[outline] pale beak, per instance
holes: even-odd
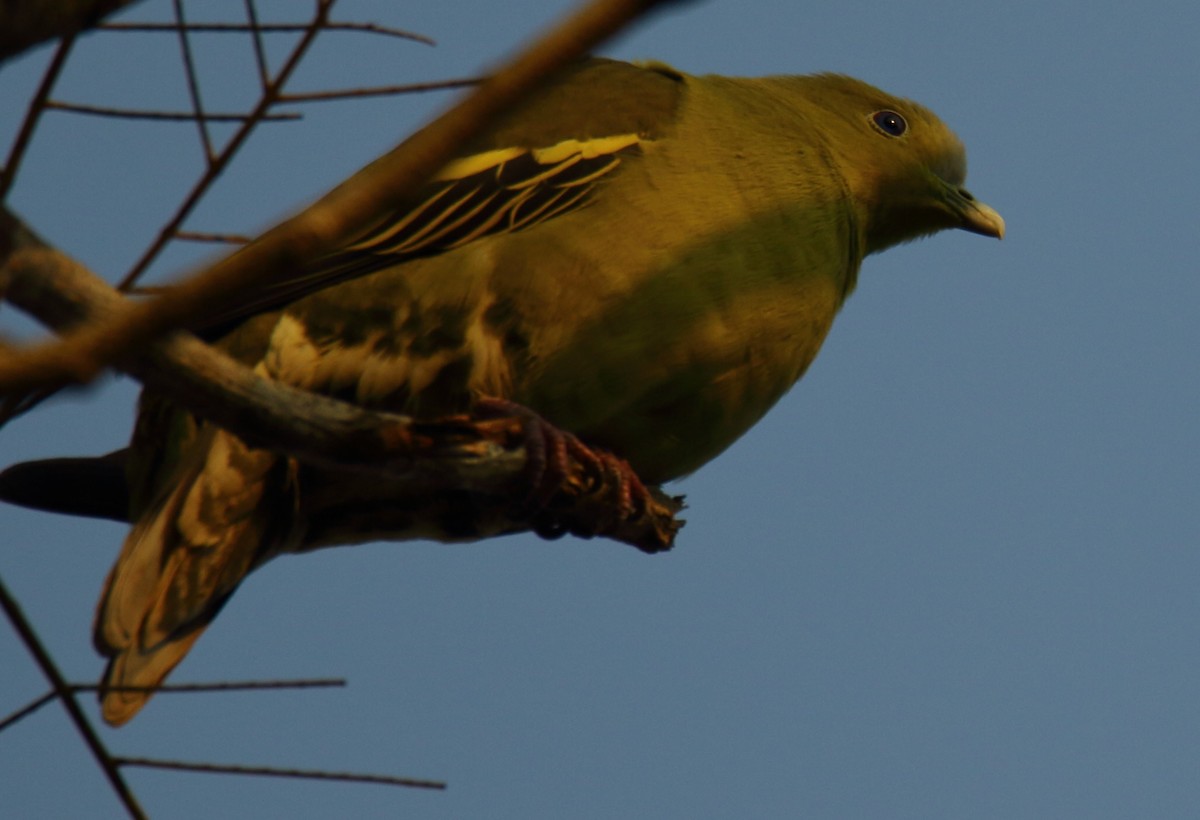
[[[969,191],[961,187],[953,187],[948,190],[947,203],[959,219],[958,227],[967,231],[999,239],[1003,238],[1005,231],[1005,222],[998,212],[989,206],[977,200]]]

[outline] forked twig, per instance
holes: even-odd
[[[115,761],[83,712],[71,688],[16,601],[0,578],[0,604],[14,629],[53,688],[53,697],[59,700],[129,815],[134,818],[145,818],[144,814],[133,793],[121,774]]]
[[[0,606],[10,623],[53,687],[51,691],[0,722],[0,731],[53,700],[60,701],[131,818],[141,820],[147,816],[119,770],[123,765],[184,771],[296,778],[302,779],[381,784],[426,789],[446,789],[446,784],[442,781],[397,776],[317,770],[162,760],[151,758],[113,755],[93,728],[75,697],[76,692],[93,690],[98,687],[73,685],[67,682],[18,604],[0,578]],[[344,685],[344,681],[327,679],[312,681],[275,681],[172,685],[160,687],[159,691],[172,692],[222,691],[254,689],[310,688],[316,686]]]
[[[126,289],[136,281],[165,247],[207,191],[227,166],[250,135],[257,124],[277,101],[277,97],[326,23],[334,0],[318,0],[314,16],[273,80],[267,82],[257,103],[239,129],[232,135],[219,153],[208,157],[209,163],[202,177],[185,197],[175,213],[160,230],[156,238],[118,285],[119,289]]]

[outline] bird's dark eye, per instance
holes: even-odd
[[[907,124],[904,118],[899,114],[890,110],[882,110],[872,114],[872,121],[878,129],[888,136],[898,137],[904,134],[907,129]]]

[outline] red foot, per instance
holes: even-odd
[[[516,417],[524,422],[527,469],[531,483],[530,501],[537,510],[543,508],[558,490],[568,475],[569,462],[573,459],[583,464],[590,477],[589,492],[601,487],[612,487],[621,521],[646,512],[652,496],[631,466],[623,459],[607,451],[589,448],[574,435],[558,428],[525,406],[503,399],[484,397],[475,403],[476,414],[485,418]]]

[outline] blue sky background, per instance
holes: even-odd
[[[152,817],[876,817],[951,818],[1193,816],[1200,805],[1200,391],[1197,258],[1200,109],[1200,8],[1187,1],[1100,8],[1088,3],[809,3],[712,0],[662,14],[602,50],[620,58],[659,58],[691,72],[743,75],[843,71],[929,105],[956,129],[970,150],[969,188],[1008,219],[1005,242],[951,233],[872,257],[815,366],[774,412],[729,452],[676,487],[692,505],[675,552],[653,558],[611,543],[517,537],[474,545],[380,544],[282,559],[250,577],[174,677],[175,682],[344,675],[347,690],[159,697],[126,729],[102,732],[118,754],[390,773],[449,780],[446,793],[133,770],[125,772]],[[10,203],[43,236],[112,279],[128,268],[199,170],[194,129],[184,124],[135,124],[48,114]],[[443,96],[308,105],[303,123],[265,126],[187,227],[247,232],[269,225],[393,145],[449,99]],[[299,91],[476,74],[570,5],[529,0],[403,4],[342,1],[336,16],[415,29],[438,39],[437,49],[351,34],[327,34],[292,86]],[[124,528],[0,508],[0,571],[71,678],[92,682],[102,669],[89,644],[93,605]],[[0,734],[0,804],[11,817],[120,817],[119,805],[57,705]],[[83,40],[55,96],[75,101],[183,109],[186,98],[172,36],[100,34]],[[0,463],[121,447],[130,429],[135,384],[110,378],[100,389],[58,400],[0,432]],[[244,107],[253,87],[248,47],[235,36],[202,41],[206,99],[212,110]],[[47,688],[13,633],[0,623],[0,714],[18,708]],[[0,145],[10,140],[49,50],[0,69]],[[154,270],[164,277],[198,258],[195,248],[176,248]],[[191,14],[236,19],[242,3],[212,1]],[[170,4],[150,0],[126,18],[163,18]],[[0,332],[19,335],[28,325],[4,308]],[[276,20],[303,4],[264,3]]]

